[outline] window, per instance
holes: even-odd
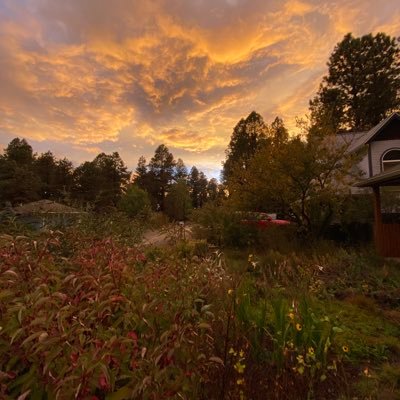
[[[400,167],[400,149],[390,149],[383,154],[382,159],[382,171],[387,171],[396,168]]]

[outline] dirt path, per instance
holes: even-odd
[[[149,230],[144,233],[142,242],[144,245],[153,246],[164,247],[169,246],[175,243],[179,240],[185,239],[187,240],[193,237],[191,224],[186,224],[183,226],[176,224],[171,224],[159,229]]]

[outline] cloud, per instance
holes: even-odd
[[[38,142],[58,143],[81,158],[98,150],[120,149],[130,159],[137,159],[142,151],[147,156],[160,142],[166,142],[180,156],[184,155],[194,162],[201,162],[209,169],[211,163],[219,164],[233,128],[237,121],[255,109],[268,121],[280,114],[292,129],[295,125],[295,116],[303,116],[326,68],[326,62],[335,44],[350,30],[356,35],[383,30],[395,36],[400,34],[399,16],[400,6],[396,0],[389,0],[383,5],[370,0],[288,0],[284,1],[244,0],[155,0],[149,1],[109,0],[0,0],[0,131],[9,137],[19,135]]]

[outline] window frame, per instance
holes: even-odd
[[[386,165],[395,164],[397,163],[400,167],[400,155],[399,153],[399,158],[398,158],[394,160],[384,160],[385,156],[389,153],[393,151],[397,151],[400,153],[400,148],[398,147],[394,147],[396,148],[392,148],[388,149],[382,154],[380,162],[381,166],[381,172],[385,172],[389,170],[385,170],[384,166]]]

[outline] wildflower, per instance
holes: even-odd
[[[298,323],[296,325],[296,329],[297,331],[301,331],[302,329],[302,325]]]
[[[237,352],[231,347],[228,353],[235,356],[237,355]]]
[[[234,365],[234,369],[240,374],[243,374],[244,372],[244,368],[245,370],[246,365],[239,362],[239,361]]]
[[[292,312],[291,311],[288,315],[291,320],[295,319],[294,318],[294,313]]]
[[[310,355],[314,355],[314,351],[313,347],[309,347],[308,352]]]
[[[236,385],[243,385],[245,381],[244,380],[243,378],[239,378],[241,379],[237,379],[236,383],[238,384]]]
[[[251,253],[248,257],[248,262],[252,262],[253,258],[253,256]]]
[[[242,359],[244,356],[244,351],[242,350],[240,350],[239,355]]]
[[[233,289],[229,289],[228,291],[228,295],[231,295],[233,293]]]
[[[343,352],[348,353],[349,351],[349,347],[345,345],[342,347]]]

